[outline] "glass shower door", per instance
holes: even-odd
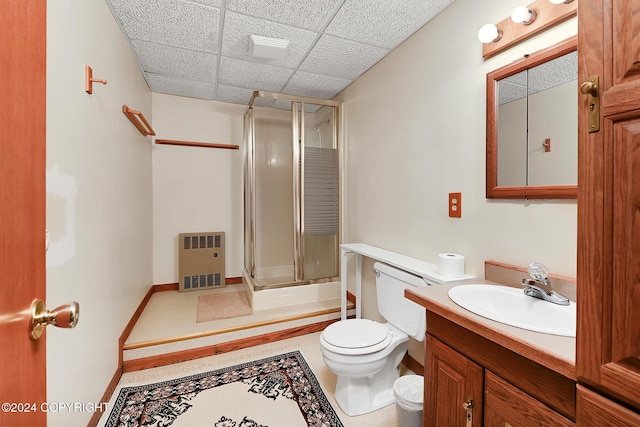
[[[245,116],[244,128],[245,150],[244,190],[245,230],[244,262],[246,275],[252,278],[254,290],[336,280],[339,270],[339,168],[337,123],[340,103],[332,101],[304,102],[286,95],[259,92],[260,96],[276,98],[271,109],[254,109],[252,100]]]
[[[323,106],[312,104],[304,104],[304,113],[301,121],[302,137],[301,159],[302,195],[301,218],[303,234],[302,239],[302,248],[304,270],[303,279],[312,281],[325,278],[334,278],[338,276],[339,212],[339,162],[337,146],[336,108],[331,106]]]

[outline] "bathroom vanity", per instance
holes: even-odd
[[[548,426],[575,426],[576,413],[575,338],[533,332],[493,321],[468,311],[454,303],[448,296],[448,290],[456,284],[407,289],[404,296],[426,308],[427,317],[425,371],[424,426]]]

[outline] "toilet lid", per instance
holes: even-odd
[[[337,322],[330,325],[324,330],[322,336],[327,343],[340,348],[349,349],[362,349],[378,345],[389,339],[389,332],[387,328],[376,322],[366,319],[350,319]]]

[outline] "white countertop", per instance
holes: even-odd
[[[573,380],[576,380],[575,369],[575,358],[576,338],[560,336],[535,332],[500,323],[475,314],[461,307],[451,300],[448,295],[448,291],[451,287],[470,282],[464,281],[451,284],[413,288],[405,290],[405,296],[429,310],[463,327],[560,374]],[[474,283],[493,283],[485,280],[475,280]],[[427,332],[429,328],[427,323]]]

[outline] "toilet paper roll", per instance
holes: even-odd
[[[459,254],[446,253],[442,253],[437,256],[439,257],[438,264],[438,271],[440,275],[457,278],[460,278],[464,277],[464,256]]]

